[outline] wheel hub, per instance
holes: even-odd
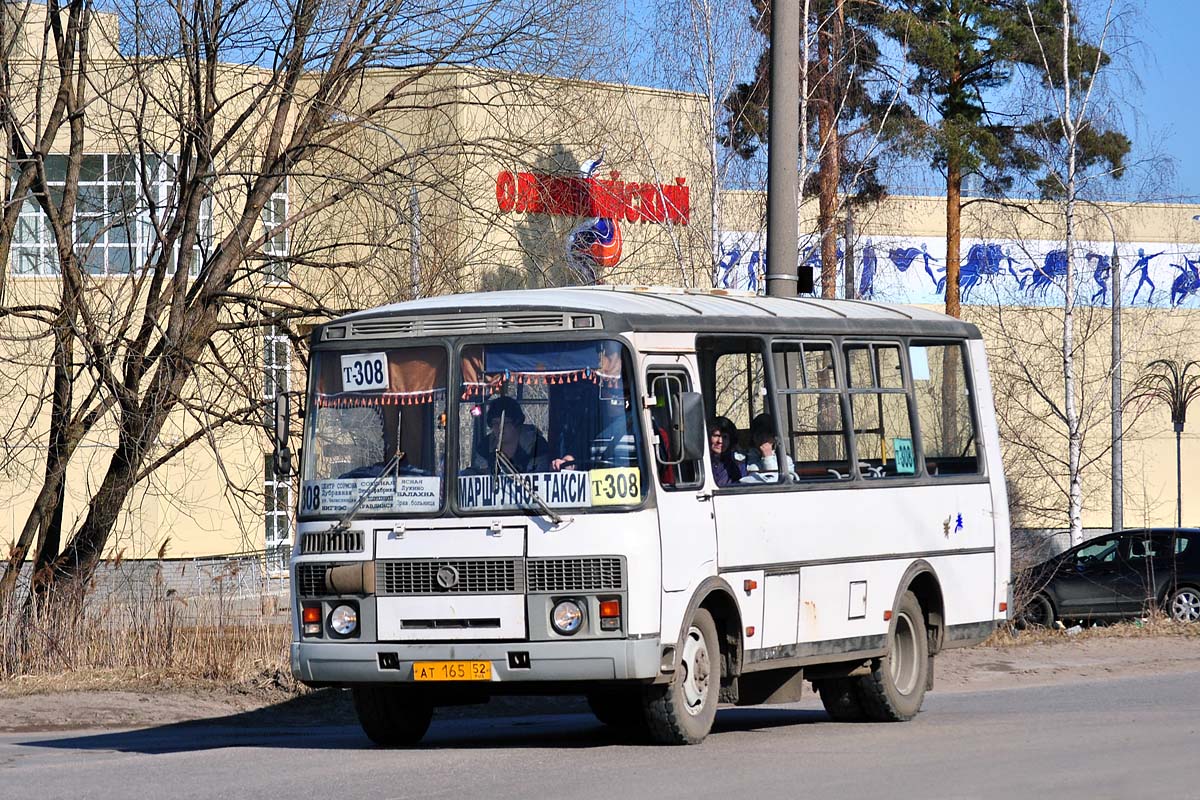
[[[1177,593],[1174,598],[1171,608],[1171,617],[1177,621],[1192,622],[1200,621],[1200,593],[1190,590],[1185,590]]]
[[[686,707],[689,714],[696,715],[702,711],[708,690],[711,672],[709,656],[702,633],[694,626],[689,629],[684,645],[681,661],[683,671],[682,680],[682,689]]]

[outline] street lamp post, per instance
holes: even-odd
[[[1200,361],[1191,361],[1181,364],[1178,360],[1158,359],[1147,365],[1146,371],[1136,384],[1131,400],[1147,403],[1162,402],[1169,407],[1176,440],[1177,504],[1176,525],[1182,528],[1182,492],[1181,439],[1185,424],[1187,410],[1193,400],[1200,396]]]

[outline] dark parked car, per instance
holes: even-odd
[[[1024,572],[1020,578],[1031,597],[1018,617],[1027,624],[1048,625],[1057,620],[1113,619],[1140,615],[1155,603],[1176,621],[1200,622],[1200,529],[1166,529],[1124,530],[1094,538]]]

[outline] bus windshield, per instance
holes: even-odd
[[[645,473],[640,460],[641,446],[632,394],[633,375],[630,360],[623,346],[614,339],[547,343],[502,343],[464,346],[461,353],[462,382],[458,420],[458,506],[463,511],[523,508],[541,503],[550,508],[586,508],[638,504],[645,493]]]
[[[306,435],[300,508],[301,514],[340,514],[351,510],[360,499],[359,511],[364,514],[435,512],[442,508],[444,494],[447,375],[447,351],[440,347],[413,347],[405,348],[377,348],[367,351],[317,351],[311,364],[315,380]]]

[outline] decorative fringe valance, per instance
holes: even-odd
[[[583,382],[590,382],[603,387],[617,387],[621,382],[620,374],[607,374],[588,368],[578,370],[523,372],[506,371],[502,373],[487,375],[483,381],[467,381],[463,382],[462,400],[480,399],[501,393],[504,383],[512,383],[530,385],[559,385]]]
[[[447,390],[439,388],[425,391],[399,392],[387,392],[378,394],[358,393],[317,394],[317,404],[319,408],[348,408],[378,406],[403,406],[427,404],[445,396]]]

